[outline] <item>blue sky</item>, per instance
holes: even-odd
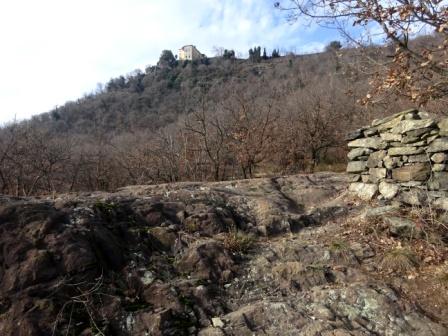
[[[319,51],[330,41],[338,38],[337,32],[316,27],[300,21],[293,24],[287,23],[284,13],[273,8],[274,0],[71,0],[13,0],[0,3],[0,40],[2,44],[0,55],[0,124],[9,121],[15,117],[19,120],[47,111],[69,100],[74,100],[95,89],[98,83],[105,83],[111,78],[155,64],[163,49],[170,49],[177,54],[177,49],[186,44],[195,44],[202,53],[213,56],[214,47],[233,49],[241,56],[246,57],[248,48],[258,45],[266,47],[270,52],[273,48],[300,53]]]

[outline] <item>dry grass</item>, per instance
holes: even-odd
[[[255,240],[254,236],[234,229],[229,232],[225,235],[224,241],[223,241],[225,248],[234,253],[244,253],[250,250],[254,244]]]
[[[446,286],[444,287],[448,287],[448,272],[445,272],[440,275],[439,275],[438,279],[441,285]]]
[[[337,260],[347,263],[351,260],[351,250],[349,244],[344,241],[338,240],[331,242],[331,243],[329,247],[330,252],[332,253]]]
[[[407,248],[398,247],[385,252],[380,263],[381,269],[398,273],[407,273],[411,271],[415,270],[419,263],[416,254],[411,250]]]
[[[407,217],[413,220],[424,235],[426,241],[430,244],[437,246],[441,246],[445,245],[442,238],[448,236],[448,225],[443,222],[440,218],[443,212],[437,210],[431,207],[431,205],[427,205],[420,207],[414,207],[410,209],[407,213]]]
[[[192,219],[184,223],[185,231],[189,233],[194,233],[199,231],[200,229],[200,225],[198,221],[194,219]]]
[[[447,237],[448,239],[448,227],[441,218],[444,213],[441,211],[433,208],[429,205],[418,207],[404,207],[388,213],[385,215],[390,216],[400,217],[411,220],[415,223],[418,234],[412,237],[399,237],[391,235],[389,231],[390,227],[384,219],[384,216],[371,216],[367,218],[354,218],[346,224],[350,229],[352,233],[352,237],[357,236],[373,247],[378,255],[386,254],[397,245],[401,246],[402,243],[426,264],[439,264],[445,260],[448,254]],[[373,203],[372,207],[378,206]]]
[[[296,279],[298,275],[302,273],[304,269],[303,265],[299,262],[291,261],[280,263],[272,267],[272,274],[277,281],[283,286],[289,286],[290,282]]]
[[[377,237],[382,233],[387,230],[387,226],[384,222],[382,216],[372,216],[368,218],[367,218],[361,223],[362,233],[365,235],[374,235]]]
[[[429,204],[424,206],[409,208],[404,214],[404,216],[414,221],[418,230],[420,231],[420,239],[413,239],[412,247],[425,263],[439,264],[445,261],[448,255],[448,225],[446,224],[446,220],[442,220],[443,215],[445,215],[445,212],[440,210],[435,209]]]
[[[329,248],[331,249],[329,250],[336,253],[345,252],[346,252],[350,250],[349,244],[345,241],[341,240],[334,240],[336,241],[332,241]]]

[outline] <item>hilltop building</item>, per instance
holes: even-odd
[[[187,46],[183,46],[179,51],[178,56],[179,60],[184,61],[188,60],[190,61],[200,59],[206,56],[202,54],[201,54],[197,48],[193,45],[185,45]]]

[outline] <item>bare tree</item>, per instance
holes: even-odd
[[[405,96],[415,102],[422,104],[434,99],[445,99],[448,92],[448,14],[446,1],[421,0],[417,1],[411,0],[376,1],[366,0],[289,0],[275,3],[277,7],[286,11],[290,20],[296,20],[300,17],[305,17],[325,26],[339,29],[346,37],[355,42],[360,43],[360,37],[353,34],[347,27],[356,25],[367,28],[374,24],[382,31],[382,35],[394,45],[393,56],[382,63],[382,67],[373,75],[372,88],[363,101],[370,102],[383,96],[392,93]],[[412,38],[424,33],[434,33],[434,46],[422,47],[412,42]]]
[[[213,53],[215,56],[216,57],[221,57],[225,54],[224,53],[225,48],[217,46],[213,46]]]
[[[351,124],[355,109],[355,101],[348,96],[343,94],[344,84],[340,81],[333,77],[328,77],[324,83],[317,78],[309,78],[307,81],[308,85],[300,89],[292,91],[287,99],[285,128],[288,139],[291,158],[291,162],[302,165],[301,161],[306,161],[305,165],[310,171],[314,170],[321,160],[328,149],[345,146],[344,135],[344,130],[346,126]]]
[[[259,101],[256,94],[246,92],[236,89],[225,103],[224,107],[228,112],[232,124],[231,128],[230,135],[232,141],[230,145],[240,167],[244,178],[253,177],[256,166],[265,161],[269,154],[269,150],[274,140],[273,133],[277,125],[276,124],[278,117],[275,107],[275,102],[270,98]]]
[[[0,133],[0,178],[1,186],[0,193],[4,194],[12,192],[11,187],[11,182],[9,176],[11,173],[11,168],[9,162],[11,157],[11,153],[16,147],[19,139],[18,124],[14,122],[7,126],[8,127],[3,128],[3,132]]]
[[[188,117],[185,122],[185,130],[194,134],[199,138],[199,143],[200,147],[197,149],[206,154],[208,161],[212,164],[213,177],[216,181],[224,178],[223,173],[226,151],[226,141],[228,137],[228,127],[220,114],[213,111],[210,103],[206,101],[206,97],[205,96],[200,99],[200,104],[197,110]]]

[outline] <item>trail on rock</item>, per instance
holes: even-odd
[[[447,313],[444,309],[431,310],[426,302],[418,302],[406,296],[407,280],[399,275],[386,278],[380,277],[375,247],[366,240],[352,235],[350,220],[358,219],[365,206],[354,203],[346,194],[347,176],[340,174],[320,174],[212,183],[183,183],[152,186],[131,186],[110,194],[103,193],[59,195],[57,199],[14,199],[2,197],[0,206],[0,335],[268,335],[447,335]],[[440,293],[440,300],[445,300],[446,294]],[[430,292],[428,287],[415,289]]]

